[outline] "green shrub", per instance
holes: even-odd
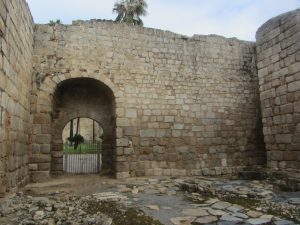
[[[71,136],[67,138],[68,141],[72,143],[74,143],[74,148],[77,149],[78,145],[84,142],[84,138],[83,136],[79,134],[75,134],[74,136]]]
[[[55,20],[57,21],[51,20],[50,20],[48,24],[51,26],[55,26],[57,24],[62,24],[62,21],[59,19]]]

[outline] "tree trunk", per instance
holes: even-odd
[[[79,130],[80,120],[79,116],[77,119],[76,134],[74,135],[78,136]],[[77,137],[75,140],[74,147],[76,150],[79,144]]]
[[[70,122],[70,133],[69,137],[73,137],[73,118]]]
[[[80,118],[77,118],[77,122],[76,131],[76,135],[78,135],[79,130]]]
[[[93,126],[92,139],[93,143],[95,140],[95,122],[93,119]]]

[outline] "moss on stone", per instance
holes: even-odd
[[[87,205],[86,209],[86,213],[91,214],[97,214],[97,212],[100,212],[112,218],[112,225],[142,225],[140,224],[147,225],[162,225],[160,222],[147,215],[142,211],[134,208],[122,209],[121,205],[115,202],[98,202],[94,200],[88,200],[90,201],[86,201]]]

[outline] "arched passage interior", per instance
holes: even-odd
[[[103,174],[112,174],[115,170],[114,160],[115,154],[115,104],[113,92],[103,83],[97,80],[89,78],[75,78],[73,79],[65,80],[58,85],[53,96],[53,119],[51,133],[52,133],[51,166],[51,170],[52,174],[59,174],[63,172],[63,140],[62,135],[65,125],[74,118],[89,118],[98,122],[101,126],[103,130],[102,139],[103,137],[102,148],[102,168],[101,170]]]

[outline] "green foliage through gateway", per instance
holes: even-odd
[[[71,136],[66,139],[71,143],[74,143],[74,148],[77,149],[78,145],[84,142],[84,140],[83,136],[79,134],[75,134],[74,136]]]
[[[70,145],[70,146],[66,144],[64,147],[63,152],[69,154],[90,154],[97,153],[97,151],[99,151],[100,146],[96,145],[92,146],[88,144],[82,143],[81,144],[80,143],[76,149],[75,148],[73,145]]]

